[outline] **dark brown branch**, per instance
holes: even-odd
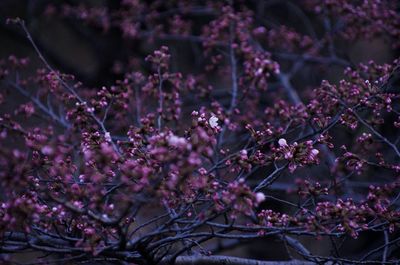
[[[174,265],[309,265],[314,264],[313,262],[303,261],[298,260],[278,261],[263,261],[252,259],[240,258],[236,257],[220,256],[180,256],[176,258]],[[168,263],[162,262],[160,264],[166,264]]]

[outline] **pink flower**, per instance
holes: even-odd
[[[45,155],[50,155],[54,153],[54,149],[50,146],[46,145],[47,146],[42,147],[41,152]]]

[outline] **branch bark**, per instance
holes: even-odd
[[[309,265],[314,264],[313,262],[297,260],[279,261],[263,261],[252,259],[224,256],[202,256],[198,255],[196,256],[180,256],[176,258],[174,265]],[[165,262],[169,259],[164,259],[166,260],[160,264],[166,265],[169,263]]]

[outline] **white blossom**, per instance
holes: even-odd
[[[319,150],[315,149],[313,149],[312,148],[311,153],[315,156],[319,154]]]
[[[286,139],[282,138],[278,140],[278,144],[282,147],[287,146],[287,142]]]
[[[109,132],[106,132],[104,136],[106,141],[109,142],[111,142],[112,141],[111,136]]]
[[[255,72],[255,76],[260,76],[262,74],[263,70],[264,69],[260,68],[256,70],[258,71]]]
[[[218,125],[218,121],[219,119],[215,116],[211,116],[209,120],[209,124],[212,128],[216,128]]]
[[[264,201],[265,201],[266,197],[264,193],[260,192],[257,192],[255,195],[256,202],[259,204],[260,203]]]

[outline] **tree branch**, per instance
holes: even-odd
[[[312,262],[298,260],[278,261],[263,261],[252,259],[240,258],[236,257],[220,256],[202,256],[180,256],[176,258],[174,265],[308,265],[315,264]],[[166,265],[165,260],[160,263]]]

